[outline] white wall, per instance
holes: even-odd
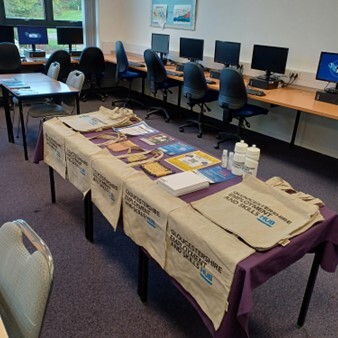
[[[327,84],[314,80],[319,57],[321,51],[327,51],[338,52],[338,43],[335,35],[338,30],[338,0],[332,0],[319,1],[313,0],[197,0],[196,27],[195,31],[172,29],[164,29],[163,33],[170,34],[170,43],[171,57],[176,59],[179,47],[179,37],[183,36],[188,37],[201,38],[205,40],[204,52],[205,56],[204,65],[212,66],[215,39],[241,42],[241,61],[244,65],[244,71],[248,74],[254,73],[250,68],[253,43],[289,47],[289,53],[287,69],[299,72],[300,76],[296,83],[300,85],[309,85],[318,88],[322,88]],[[100,44],[105,52],[113,51],[115,41],[119,39],[123,41],[128,51],[142,54],[145,48],[150,48],[151,32],[163,32],[160,28],[150,27],[151,7],[151,0],[97,0],[98,7]],[[338,121],[318,117],[302,113],[296,144],[338,158]],[[286,141],[290,140],[295,114],[292,110],[277,108],[273,108],[267,117],[259,117],[251,119],[252,129],[257,131]],[[221,116],[216,104],[212,106],[216,118]]]

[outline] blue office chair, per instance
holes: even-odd
[[[217,150],[220,144],[234,138],[240,140],[242,131],[245,127],[249,128],[251,124],[245,119],[259,115],[265,115],[269,112],[267,109],[247,103],[247,93],[242,74],[236,70],[231,68],[226,68],[222,70],[220,77],[220,88],[218,100],[218,104],[223,110],[223,124],[227,126],[235,117],[238,121],[237,133],[229,133],[225,132],[218,135],[220,139],[215,146]]]
[[[116,70],[116,84],[118,85],[120,81],[128,81],[128,94],[127,98],[114,100],[112,103],[113,107],[117,103],[124,102],[124,108],[130,103],[140,104],[143,108],[145,104],[141,102],[132,98],[131,99],[132,88],[131,90],[133,80],[141,77],[143,82],[146,75],[146,73],[140,73],[136,71],[129,70],[129,65],[128,58],[123,45],[122,41],[116,41],[116,59],[117,63]]]
[[[204,121],[204,114],[205,110],[211,111],[209,107],[205,104],[209,102],[217,101],[218,97],[218,92],[209,90],[207,85],[203,69],[199,64],[191,62],[184,64],[184,70],[183,95],[187,98],[188,102],[187,103],[189,106],[192,113],[193,111],[193,107],[196,105],[200,107],[200,111],[198,114],[198,119],[192,119],[188,120],[186,124],[180,126],[179,128],[180,132],[184,132],[184,128],[197,125],[198,129],[197,137],[201,138],[203,131],[203,126],[208,126],[212,128],[216,128],[214,126],[205,124]]]
[[[145,118],[148,119],[150,115],[160,112],[164,114],[165,118],[165,122],[169,122],[170,118],[166,108],[167,104],[167,98],[168,92],[171,93],[170,88],[175,86],[179,86],[179,83],[173,80],[168,79],[165,67],[164,67],[163,63],[157,54],[157,53],[150,49],[146,49],[144,53],[144,58],[146,63],[147,69],[147,76],[150,82],[150,90],[152,94],[156,97],[157,92],[161,90],[163,101],[163,107],[151,107],[148,113]]]
[[[12,43],[2,42],[4,43],[0,43],[0,74],[20,73],[21,71],[21,60],[19,51],[16,45]]]
[[[53,62],[58,62],[60,65],[60,71],[58,75],[57,80],[64,82],[65,82],[71,70],[71,59],[70,55],[67,51],[63,50],[55,50],[50,56],[47,61],[45,65],[45,73],[47,74],[51,64],[55,63]]]
[[[103,53],[101,49],[97,47],[87,47],[82,51],[79,62],[78,68],[81,72],[85,74],[86,81],[89,86],[89,88],[85,90],[81,96],[82,101],[86,101],[88,96],[95,96],[99,97],[103,102],[107,96],[102,90],[101,86],[101,82],[104,76],[105,68],[105,62]]]

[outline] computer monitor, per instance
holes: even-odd
[[[236,42],[232,42],[216,40],[215,45],[214,62],[223,64],[225,67],[234,66],[238,66],[239,64],[240,50],[241,44]]]
[[[14,37],[14,28],[11,26],[5,26],[1,25],[0,28],[0,43],[5,42],[13,43],[15,42]]]
[[[160,54],[161,59],[163,60],[165,55],[169,54],[169,45],[170,35],[166,34],[164,34],[152,33],[151,48],[154,51]]]
[[[76,45],[77,44],[82,45],[83,43],[83,28],[81,27],[57,27],[57,43],[61,45],[68,45],[70,55],[71,53],[72,55],[72,45]]]
[[[324,81],[331,82],[335,83],[335,88],[330,87],[325,89],[326,91],[338,93],[338,53],[322,52],[321,53],[317,71],[316,75],[316,79],[319,80]]]
[[[268,81],[274,79],[271,75],[271,73],[285,74],[288,52],[289,48],[260,45],[254,45],[251,66],[252,70],[253,69],[261,70],[266,72],[264,79]]]
[[[32,51],[35,52],[36,50],[36,45],[39,44],[39,45],[44,44],[48,44],[47,28],[46,27],[24,26],[19,26],[18,28],[17,26],[18,32],[18,36],[19,44],[27,44],[32,45]]]
[[[180,57],[189,59],[189,60],[194,62],[198,61],[202,61],[203,59],[204,40],[200,39],[186,38],[182,38],[181,36],[180,41],[180,46],[179,55]]]

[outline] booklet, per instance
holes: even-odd
[[[173,138],[168,135],[161,133],[154,135],[145,138],[141,138],[139,139],[149,145],[157,145],[174,141],[174,138]]]
[[[215,164],[218,164],[222,161],[200,150],[195,151],[191,152],[165,159],[165,161],[179,169],[183,171],[194,170],[203,168],[208,167]]]
[[[115,132],[120,132],[126,135],[134,136],[141,135],[149,134],[158,132],[159,131],[149,126],[146,122],[142,121],[141,122],[134,124],[133,125],[119,128],[113,128]]]
[[[195,172],[199,175],[207,179],[208,179],[209,183],[217,183],[226,181],[236,177],[238,177],[230,172],[228,169],[224,168],[219,165],[216,166],[200,169],[193,171]]]
[[[175,142],[177,143],[167,144],[169,145],[164,145],[158,148],[160,150],[161,150],[168,155],[173,156],[171,155],[176,155],[184,153],[189,152],[195,149],[193,146],[179,142]]]

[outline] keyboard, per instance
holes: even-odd
[[[250,88],[246,88],[247,95],[248,94],[258,96],[264,96],[267,95],[263,92],[265,91]]]
[[[146,66],[142,63],[136,62],[129,62],[129,66],[136,67],[144,67]]]
[[[166,73],[167,71],[167,75],[175,76],[180,77],[184,76],[182,75],[184,74],[179,72],[167,70]]]
[[[216,82],[212,80],[207,79],[206,82],[208,84],[216,84]]]

